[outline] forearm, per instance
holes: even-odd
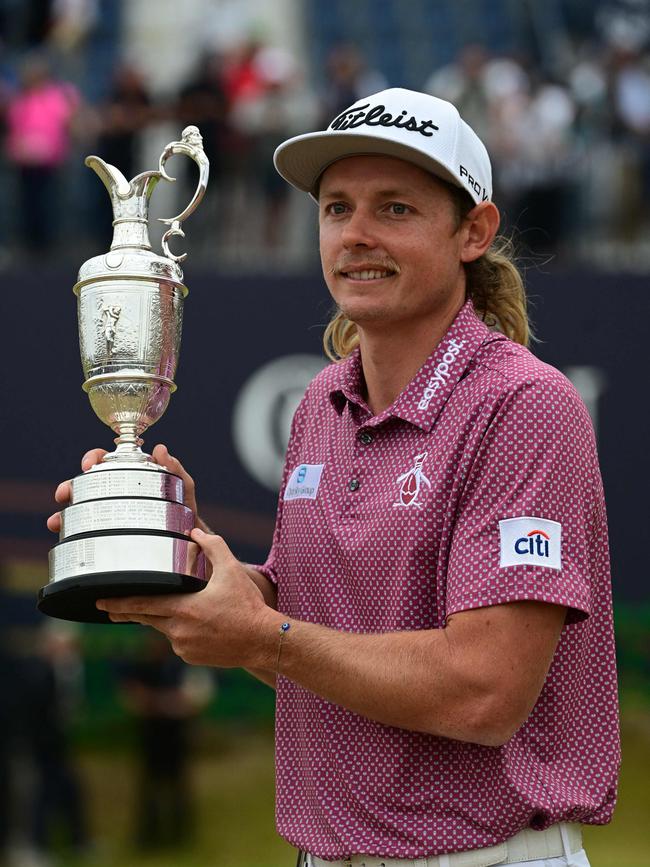
[[[293,620],[283,640],[279,672],[319,696],[378,722],[424,733],[491,746],[503,745],[529,717],[541,692],[566,619],[566,607],[524,600],[450,614],[444,628],[371,634],[341,632],[314,624]],[[266,609],[254,650],[260,659],[277,659],[279,628],[285,616]]]
[[[445,629],[377,634],[356,634],[340,632],[310,623],[291,621],[291,628],[283,640],[280,671],[286,677],[325,699],[383,724],[471,742],[490,743],[499,739],[488,722],[493,706],[492,684],[481,674],[479,662],[470,654],[456,655]],[[272,652],[268,643],[260,658],[270,665]]]

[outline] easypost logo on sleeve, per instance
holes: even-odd
[[[316,499],[324,464],[301,464],[293,470],[288,480],[285,490],[283,499],[286,501],[300,499]]]
[[[514,566],[522,564],[540,566],[561,570],[561,524],[555,521],[534,517],[519,517],[499,521],[500,537],[500,567]]]

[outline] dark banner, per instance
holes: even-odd
[[[145,434],[145,448],[164,441],[195,477],[203,513],[212,527],[224,535],[239,556],[255,562],[264,557],[271,537],[280,469],[291,416],[308,380],[322,367],[321,336],[331,305],[320,274],[293,276],[201,274],[188,268],[183,340],[175,393],[162,420]],[[43,527],[52,505],[54,483],[77,473],[82,452],[93,446],[111,447],[112,432],[95,417],[83,391],[72,271],[35,269],[3,274],[3,334],[4,382],[0,430],[3,464],[0,474],[0,578],[16,612],[22,598],[23,613],[31,612],[31,594],[46,575],[46,553],[55,540]],[[527,275],[537,342],[535,354],[564,371],[579,388],[595,421],[608,506],[615,592],[618,598],[631,601],[647,598],[645,552],[648,420],[644,358],[648,340],[648,290],[646,277],[534,272]]]

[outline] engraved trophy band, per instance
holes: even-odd
[[[82,264],[74,291],[78,300],[79,341],[84,378],[83,387],[97,416],[117,434],[115,450],[105,455],[100,463],[71,481],[71,503],[62,511],[59,543],[49,552],[50,581],[39,593],[38,609],[51,616],[87,622],[107,622],[109,617],[96,609],[96,599],[103,597],[195,591],[205,587],[205,562],[199,546],[189,539],[195,516],[184,503],[183,480],[157,464],[142,449],[142,433],[162,416],[176,387],[174,381],[181,340],[183,303],[188,292],[180,265],[186,254],[172,254],[169,245],[172,238],[185,236],[180,224],[194,211],[205,193],[210,168],[198,129],[192,125],[184,130],[180,140],[167,145],[160,157],[158,170],[144,171],[129,182],[119,170],[93,155],[85,160],[108,189],[113,210],[114,233],[110,251]],[[199,167],[199,181],[190,204],[177,216],[162,220],[168,227],[162,238],[163,256],[153,252],[148,235],[149,197],[160,180],[175,181],[165,170],[166,161],[174,154],[188,155]]]

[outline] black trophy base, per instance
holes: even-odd
[[[125,573],[115,572],[96,573],[64,579],[49,583],[39,591],[37,607],[42,613],[55,618],[71,621],[89,623],[111,623],[108,613],[97,610],[95,603],[99,599],[143,595],[149,596],[180,593],[197,592],[205,588],[206,581],[197,577],[176,573],[138,571]]]

